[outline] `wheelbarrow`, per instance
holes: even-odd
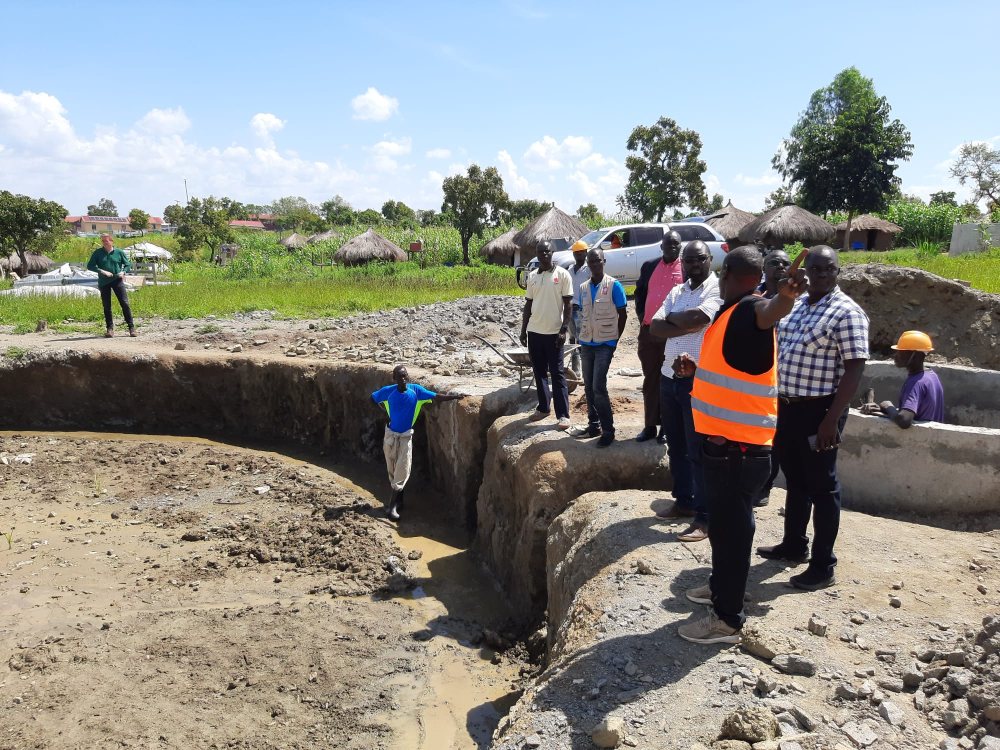
[[[518,384],[521,391],[526,392],[530,390],[534,382],[534,373],[528,349],[520,345],[519,341],[506,329],[500,329],[515,342],[516,348],[501,350],[484,338],[475,333],[471,334],[483,342],[499,355],[504,362],[512,367],[516,367],[518,372]],[[572,369],[564,368],[568,392],[572,393],[580,383]],[[572,344],[563,346],[562,356],[565,361],[565,356],[579,349],[579,344]]]

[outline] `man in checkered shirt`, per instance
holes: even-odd
[[[839,526],[841,499],[835,461],[850,402],[858,388],[869,352],[868,337],[869,320],[863,309],[837,286],[839,267],[836,251],[825,245],[811,248],[805,262],[809,291],[797,300],[790,314],[778,326],[778,420],[774,447],[787,484],[783,541],[774,547],[758,547],[758,554],[766,558],[800,563],[810,560],[806,572],[790,577],[793,586],[806,590],[816,590],[833,584],[837,559],[833,550]],[[808,554],[809,541],[806,533],[812,512],[814,531],[811,559]]]

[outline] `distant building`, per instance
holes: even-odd
[[[86,216],[67,216],[65,220],[71,232],[79,234],[101,234],[105,233],[116,234],[122,234],[132,231],[128,217],[116,217],[94,216],[84,215]],[[145,231],[159,231],[164,223],[161,217],[150,217]]]
[[[233,228],[254,230],[258,230],[262,231],[266,229],[266,225],[259,220],[254,219],[252,220],[230,220],[227,225]]]
[[[249,214],[247,219],[260,221],[264,228],[270,231],[276,231],[277,227],[275,221],[274,215],[272,214],[260,213],[262,214]]]

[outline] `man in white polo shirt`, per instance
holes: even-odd
[[[568,331],[573,295],[572,279],[568,271],[552,264],[552,250],[550,242],[542,241],[535,247],[539,267],[528,276],[526,287],[526,302],[523,310],[521,342],[528,347],[535,377],[538,399],[538,407],[529,420],[538,421],[547,417],[550,411],[550,403],[554,402],[558,429],[567,430],[570,426],[568,392],[563,367],[563,349]],[[550,375],[552,382],[551,393],[549,386]]]
[[[682,354],[697,364],[704,332],[721,306],[721,299],[718,280],[711,271],[712,253],[704,242],[698,240],[687,243],[682,252],[681,259],[685,282],[671,289],[661,307],[651,319],[651,334],[666,340],[661,378],[660,405],[662,422],[674,484],[673,489],[674,504],[669,510],[656,514],[664,518],[691,518],[691,526],[677,537],[679,541],[694,542],[707,540],[709,518],[702,485],[700,454],[698,453],[690,398],[693,377],[681,377],[676,374],[674,364]]]

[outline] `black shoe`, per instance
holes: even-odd
[[[603,433],[597,443],[597,448],[605,448],[611,445],[615,440],[615,433]]]
[[[647,426],[636,436],[635,441],[640,443],[645,442],[654,438],[657,436],[657,429],[653,426]]]
[[[780,545],[757,547],[757,554],[767,559],[783,561],[799,564],[807,562],[809,558],[808,553],[804,552],[800,553],[793,553],[786,547]]]
[[[400,517],[399,512],[402,506],[403,495],[403,491],[394,491],[390,499],[387,510],[387,517],[393,521],[398,521]]]
[[[769,503],[769,495],[765,495],[758,498],[753,502],[753,507],[766,507]]]
[[[804,573],[793,576],[789,580],[792,586],[799,589],[809,591],[814,591],[828,587],[835,584],[836,580],[834,574],[828,574],[824,571],[814,571],[807,569]]]
[[[664,445],[668,442],[666,434],[662,433],[657,436],[657,443],[660,445]]]

